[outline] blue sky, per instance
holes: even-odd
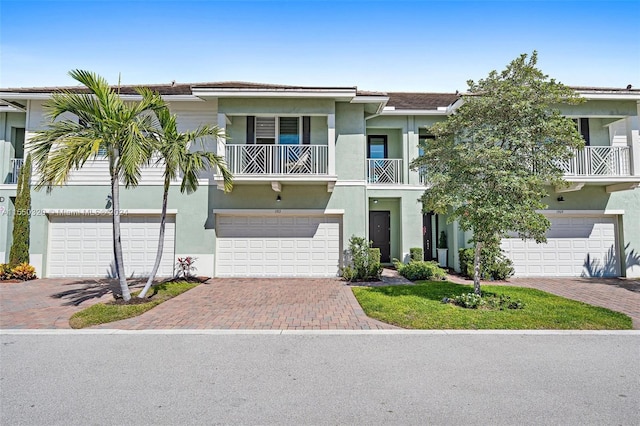
[[[0,87],[63,85],[74,84],[66,73],[72,68],[93,70],[116,84],[120,72],[123,84],[224,81],[232,80],[322,86],[356,86],[366,90],[450,92],[467,89],[466,80],[483,78],[492,69],[500,69],[520,54],[538,50],[539,66],[544,72],[566,84],[577,86],[624,87],[628,84],[640,89],[640,1],[499,1],[477,2],[455,1],[174,1],[56,1],[0,0]]]

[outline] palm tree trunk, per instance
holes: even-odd
[[[480,267],[481,251],[483,244],[482,242],[476,242],[474,257],[474,293],[481,296],[480,275]]]
[[[115,262],[116,269],[122,294],[122,298],[126,301],[130,301],[131,297],[124,270],[121,239],[120,218],[119,187],[119,178],[118,173],[114,166],[111,163],[111,179],[112,201],[112,206],[113,212],[112,216],[113,230],[113,242]],[[118,155],[118,150],[115,148],[112,162],[114,162]]]
[[[154,265],[147,282],[145,286],[138,296],[140,298],[144,298],[150,287],[158,271],[163,253],[167,207],[168,201],[168,194],[170,186],[170,182],[169,177],[165,174],[164,188],[163,197],[161,217],[158,246]]]

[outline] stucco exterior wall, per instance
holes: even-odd
[[[362,104],[351,104],[340,102],[336,104],[336,173],[341,181],[348,180],[355,180],[363,182],[365,178],[366,140],[365,136],[364,107]]]

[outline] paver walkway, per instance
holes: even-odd
[[[640,280],[611,278],[511,278],[507,281],[483,281],[482,284],[491,285],[502,285],[533,288],[596,306],[604,307],[628,315],[633,319],[633,329],[640,329]],[[468,284],[472,284],[472,280],[467,280],[458,276],[449,275],[448,279],[453,282]]]

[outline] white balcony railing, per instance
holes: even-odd
[[[323,145],[241,145],[228,144],[225,149],[227,166],[233,175],[328,175],[328,147]]]
[[[402,159],[367,159],[367,182],[373,184],[399,184],[403,183]]]
[[[24,159],[20,158],[14,158],[10,160],[10,167],[11,175],[9,179],[9,184],[17,184],[18,180],[19,173],[24,163]]]
[[[565,176],[626,176],[630,175],[630,151],[628,146],[617,147],[611,146],[588,146],[576,151],[573,159],[558,162],[558,166],[564,171]]]

